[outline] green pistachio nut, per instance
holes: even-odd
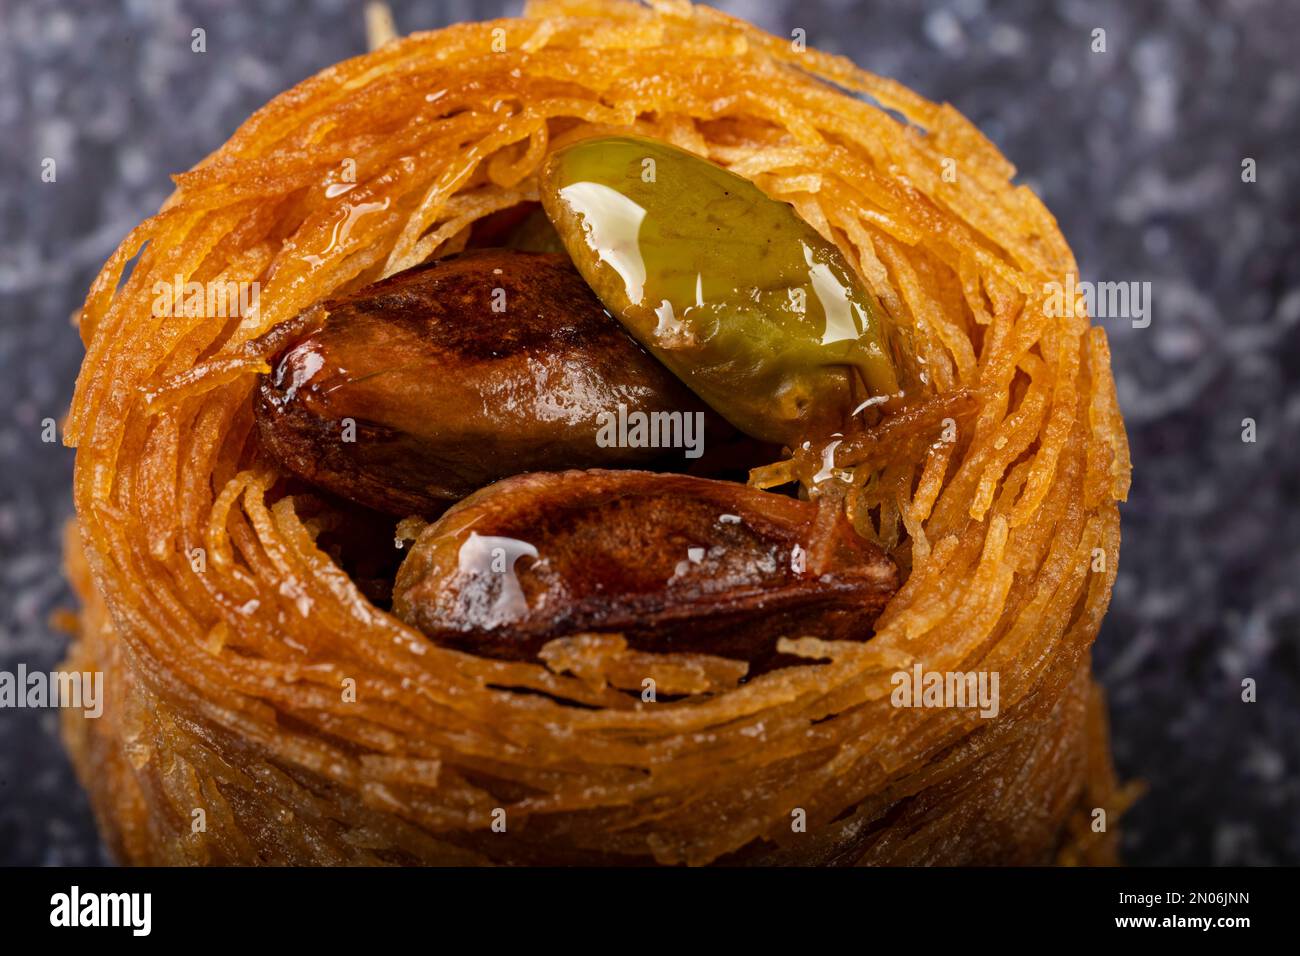
[[[900,389],[877,306],[838,248],[798,216],[790,204],[770,199],[750,181],[688,152],[654,140],[613,135],[580,141],[551,154],[542,173],[541,200],[575,266],[605,305],[646,348],[733,425],[756,438],[791,445],[844,428],[855,408],[868,397],[896,393]]]

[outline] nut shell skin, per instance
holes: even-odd
[[[630,411],[706,412],[706,426],[726,426],[612,319],[564,256],[486,248],[411,269],[344,296],[319,303],[263,339],[273,365],[255,392],[254,410],[261,447],[289,471],[354,502],[398,516],[439,514],[446,505],[497,479],[522,472],[594,466],[646,465],[665,455],[664,449],[599,447],[597,416],[625,404]],[[355,422],[355,441],[344,441],[344,419]]]
[[[751,675],[778,665],[777,638],[811,635],[829,640],[867,639],[876,616],[898,586],[898,569],[875,545],[863,540],[840,516],[821,546],[820,574],[809,557],[800,571],[792,552],[809,548],[818,505],[740,485],[687,476],[636,471],[589,470],[521,475],[499,482],[461,502],[424,530],[399,570],[394,593],[394,613],[438,643],[486,656],[517,660],[532,659],[550,639],[592,631],[621,632],[633,648],[657,652],[697,652],[749,661]]]

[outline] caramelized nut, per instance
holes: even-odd
[[[255,415],[262,446],[289,471],[350,500],[394,515],[431,514],[493,480],[521,472],[575,467],[645,465],[665,455],[660,447],[622,447],[598,440],[602,418],[620,412],[665,413],[721,424],[697,398],[646,352],[612,319],[564,256],[486,248],[404,272],[345,296],[318,304],[263,340],[274,361],[255,396]]]
[[[593,631],[621,632],[634,648],[658,652],[691,651],[750,661],[750,674],[778,664],[777,638],[814,636],[830,640],[867,639],[876,616],[898,585],[897,568],[878,548],[858,536],[840,514],[819,540],[816,572],[808,555],[818,505],[728,482],[640,471],[591,470],[522,475],[499,482],[461,502],[424,530],[401,566],[394,591],[394,613],[438,643],[492,657],[530,660],[552,638]]]

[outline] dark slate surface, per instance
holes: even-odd
[[[1124,852],[1132,864],[1300,863],[1300,626],[1299,393],[1300,337],[1300,75],[1295,68],[1300,8],[1287,0],[1163,4],[1070,0],[1009,4],[964,0],[939,3],[741,0],[727,8],[781,34],[802,26],[810,41],[959,107],[996,141],[1055,212],[1089,280],[1152,282],[1154,319],[1148,329],[1106,319],[1136,462],[1118,589],[1097,649],[1097,669],[1111,696],[1116,757],[1124,775],[1144,777],[1151,789],[1124,825]],[[68,320],[101,262],[136,221],[157,208],[169,190],[168,173],[188,167],[223,141],[253,109],[303,77],[364,47],[360,5],[348,2],[77,2],[0,0],[0,443],[0,669],[52,666],[64,648],[46,617],[71,600],[59,572],[58,531],[69,514],[70,451],[40,442],[41,419],[62,417],[82,351]],[[52,712],[0,711],[0,862],[55,864],[104,862],[87,809],[58,744]],[[512,3],[394,3],[399,27],[411,31],[515,8]],[[1242,677],[1258,681],[1258,703],[1239,702]],[[207,55],[190,52],[190,30],[207,29]],[[41,183],[40,162],[57,159],[57,183]],[[1257,160],[1258,182],[1241,182],[1242,158]],[[1107,53],[1089,51],[1096,27],[1107,30]],[[1258,422],[1258,442],[1240,440],[1245,417]]]

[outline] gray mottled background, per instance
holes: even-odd
[[[1106,320],[1136,464],[1117,591],[1097,648],[1097,669],[1110,694],[1116,757],[1123,775],[1146,779],[1150,791],[1124,824],[1124,854],[1131,864],[1300,864],[1300,511],[1300,240],[1300,5],[1289,0],[1222,2],[951,2],[740,0],[722,6],[781,35],[802,26],[811,42],[959,107],[997,143],[1055,212],[1088,280],[1150,280],[1155,294],[1150,328]],[[168,173],[187,168],[225,140],[250,111],[292,84],[365,46],[359,2],[70,2],[0,0],[0,669],[53,666],[64,647],[46,617],[71,599],[59,571],[58,536],[70,512],[71,451],[40,441],[40,421],[64,413],[82,351],[69,320],[100,264],[137,221],[155,210],[170,190]],[[58,864],[104,862],[90,817],[59,746],[53,712],[0,711],[0,862]],[[404,32],[516,10],[516,2],[396,2],[392,7]],[[1240,703],[1240,681],[1258,681],[1258,703]],[[207,30],[207,54],[190,52],[190,30]],[[57,159],[57,183],[40,182],[43,157]],[[1257,160],[1258,182],[1240,181],[1244,157]],[[1091,32],[1107,30],[1107,53],[1090,52]],[[1258,421],[1258,442],[1240,440],[1245,417]]]

